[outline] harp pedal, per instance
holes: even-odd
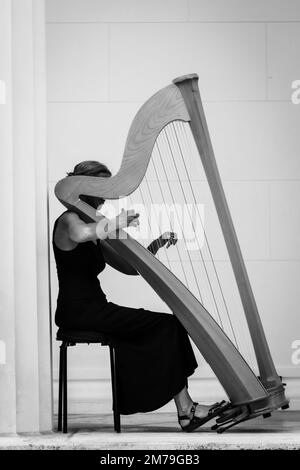
[[[289,408],[289,404],[286,404],[282,406],[281,409],[282,410],[290,409]]]
[[[224,419],[226,415],[225,416],[226,411],[230,410],[230,409],[232,406],[230,402],[226,402],[224,399],[222,402],[216,404],[216,405],[214,408],[214,413],[219,416],[222,417],[224,413]],[[218,425],[218,424],[216,424],[211,427],[212,430],[217,429]],[[216,421],[218,423],[221,418],[217,418]],[[226,418],[226,423],[228,419],[229,418]]]
[[[237,408],[233,408],[229,409],[226,413],[216,420],[216,424],[211,427],[211,430],[217,431],[217,433],[222,433],[229,429],[230,428],[248,419],[249,419],[249,411],[247,407],[239,407]]]
[[[220,434],[226,431],[236,425],[249,419],[250,419],[248,410],[246,408],[240,415],[233,419],[218,425],[217,424],[218,428],[216,429],[218,434]]]
[[[242,409],[239,407],[231,407],[233,408],[226,409],[222,414],[216,421],[217,424],[223,424],[229,422],[240,415],[242,413]]]

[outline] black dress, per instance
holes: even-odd
[[[58,248],[54,241],[54,233],[57,224],[58,218],[54,224],[53,237],[53,246],[59,283],[59,290],[55,320],[56,325],[63,329],[91,330],[109,334],[116,342],[116,356],[118,376],[119,406],[121,414],[132,414],[138,412],[147,412],[155,410],[166,404],[187,385],[187,377],[193,374],[197,364],[187,333],[174,315],[165,313],[153,312],[142,308],[138,309],[120,306],[108,301],[102,290],[97,276],[105,269],[105,262],[99,240],[97,246],[92,242],[79,243],[72,251],[65,251]]]

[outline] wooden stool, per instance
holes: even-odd
[[[58,329],[56,340],[63,342],[60,346],[59,381],[58,423],[58,431],[63,431],[63,433],[67,433],[68,429],[67,394],[67,348],[70,346],[74,346],[78,343],[98,343],[104,346],[109,346],[110,352],[111,377],[114,420],[114,428],[117,433],[121,433],[120,414],[118,410],[117,376],[116,373],[116,358],[114,345],[108,337],[98,332],[92,331],[84,331],[66,330]]]

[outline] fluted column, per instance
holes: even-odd
[[[0,142],[3,169],[0,173],[0,198],[2,229],[0,233],[1,268],[0,325],[0,339],[6,350],[5,364],[0,364],[0,432],[34,432],[50,430],[52,426],[51,373],[48,258],[46,134],[45,51],[45,21],[43,0],[0,0],[0,79],[4,83],[5,97],[4,104],[0,104],[1,135]]]

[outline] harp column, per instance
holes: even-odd
[[[46,134],[45,24],[44,0],[0,0],[0,77],[1,83],[0,106],[0,151],[1,157],[0,188],[1,224],[0,239],[1,276],[0,310],[0,433],[32,432],[49,431],[52,427],[51,364],[49,306],[47,213]]]

